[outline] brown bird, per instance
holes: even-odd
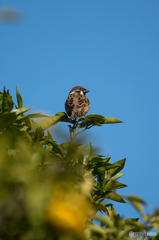
[[[88,90],[87,90],[81,86],[77,86],[73,88],[72,88],[67,99],[66,98],[65,107],[66,112],[71,119],[80,118],[83,116],[85,117],[90,108],[90,102],[88,98],[87,98],[85,94],[90,91]]]

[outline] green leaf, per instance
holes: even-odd
[[[3,93],[2,108],[2,112],[10,112],[12,110],[13,106],[12,96],[9,95],[9,91],[6,92],[5,89],[5,87]]]
[[[94,150],[92,145],[90,141],[90,155],[94,155]]]
[[[111,199],[111,200],[119,202],[126,203],[122,197],[115,192],[113,191],[111,191],[105,195],[105,198]]]
[[[13,110],[12,112],[16,113],[16,115],[18,115],[23,114],[23,113],[28,111],[32,109],[33,107],[29,108],[22,108]]]
[[[117,123],[124,123],[116,118],[112,117],[109,117],[104,119],[104,124],[108,124]]]
[[[91,231],[92,232],[95,234],[96,234],[100,235],[104,237],[105,233],[105,229],[104,229],[101,227],[93,225],[89,225],[89,228]]]
[[[111,166],[106,169],[108,169],[107,174],[112,177],[122,170],[123,169],[125,164],[126,158],[123,159],[118,161],[112,164],[111,163],[112,167]]]
[[[42,118],[47,117],[49,116],[39,113],[35,113],[27,115],[28,117],[33,118]]]
[[[96,162],[100,161],[102,159],[99,157],[102,157],[102,155],[96,154],[92,155],[91,155],[86,158],[85,163],[87,164],[89,162],[93,163]]]
[[[31,142],[32,142],[32,138],[30,134],[26,131],[23,131],[23,134],[28,141]]]
[[[111,190],[116,189],[127,187],[128,186],[120,182],[114,181],[110,181],[105,185],[104,190],[107,191]]]
[[[123,122],[115,118],[111,117],[106,118],[101,115],[95,114],[89,114],[91,115],[87,115],[85,118],[85,121],[84,121],[79,124],[79,128],[83,128],[87,126],[87,127],[96,126],[94,125],[98,126],[102,126],[102,124],[120,123],[121,123]]]
[[[114,180],[116,180],[125,175],[126,174],[120,173],[117,174],[109,179],[113,181]]]
[[[15,113],[11,112],[9,113],[4,113],[1,115],[0,116],[0,130],[1,130],[10,126],[16,121],[17,117]]]
[[[39,126],[43,128],[43,130],[45,130],[54,125],[58,123],[59,122],[71,122],[67,116],[66,113],[62,112],[59,112],[54,116],[46,118],[39,123]]]
[[[129,196],[127,197],[123,197],[126,198],[134,207],[135,208],[136,208],[139,213],[142,214],[143,214],[143,210],[142,205],[146,205],[144,206],[148,205],[146,202],[139,197],[137,196]]]
[[[32,127],[31,121],[29,117],[27,116],[24,118],[26,126],[28,127],[28,129],[29,131]]]
[[[113,218],[113,213],[109,208],[104,205],[105,204],[99,203],[101,204],[96,205],[96,209],[99,211],[103,211],[105,213],[111,218]]]
[[[35,133],[35,139],[36,139],[39,138],[37,139],[43,138],[44,134],[44,129],[43,131],[42,127],[37,127]]]
[[[113,215],[117,215],[114,207],[113,206],[112,204],[111,206],[111,210],[113,214]]]
[[[63,157],[65,157],[65,154],[63,150],[63,147],[55,142],[56,141],[49,141],[51,140],[47,141],[52,145],[54,149],[53,150],[58,153]]]
[[[134,222],[138,222],[139,218],[127,218],[129,219],[125,219],[125,224],[134,226]]]
[[[95,219],[99,221],[103,224],[109,226],[107,227],[113,228],[114,224],[112,220],[110,220],[106,217],[102,216],[95,216]]]
[[[16,93],[18,105],[18,108],[23,108],[23,101],[19,91],[17,87],[16,88]]]

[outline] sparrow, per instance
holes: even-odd
[[[77,86],[73,88],[72,88],[67,99],[66,98],[65,107],[66,112],[70,118],[71,119],[81,118],[81,117],[86,115],[90,108],[90,102],[88,98],[87,98],[85,94],[90,91],[81,86]]]

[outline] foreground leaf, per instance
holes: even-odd
[[[14,123],[16,121],[17,117],[15,113],[11,112],[12,113],[5,113],[0,116],[0,130],[1,130],[8,127]]]

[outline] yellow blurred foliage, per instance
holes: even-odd
[[[55,192],[53,196],[48,205],[47,212],[47,218],[54,229],[59,230],[63,232],[81,233],[83,229],[83,227],[86,221],[89,217],[91,217],[94,212],[93,208],[90,204],[90,203],[84,196],[79,193],[72,190],[65,184],[64,183],[61,187],[59,184],[55,190]]]

